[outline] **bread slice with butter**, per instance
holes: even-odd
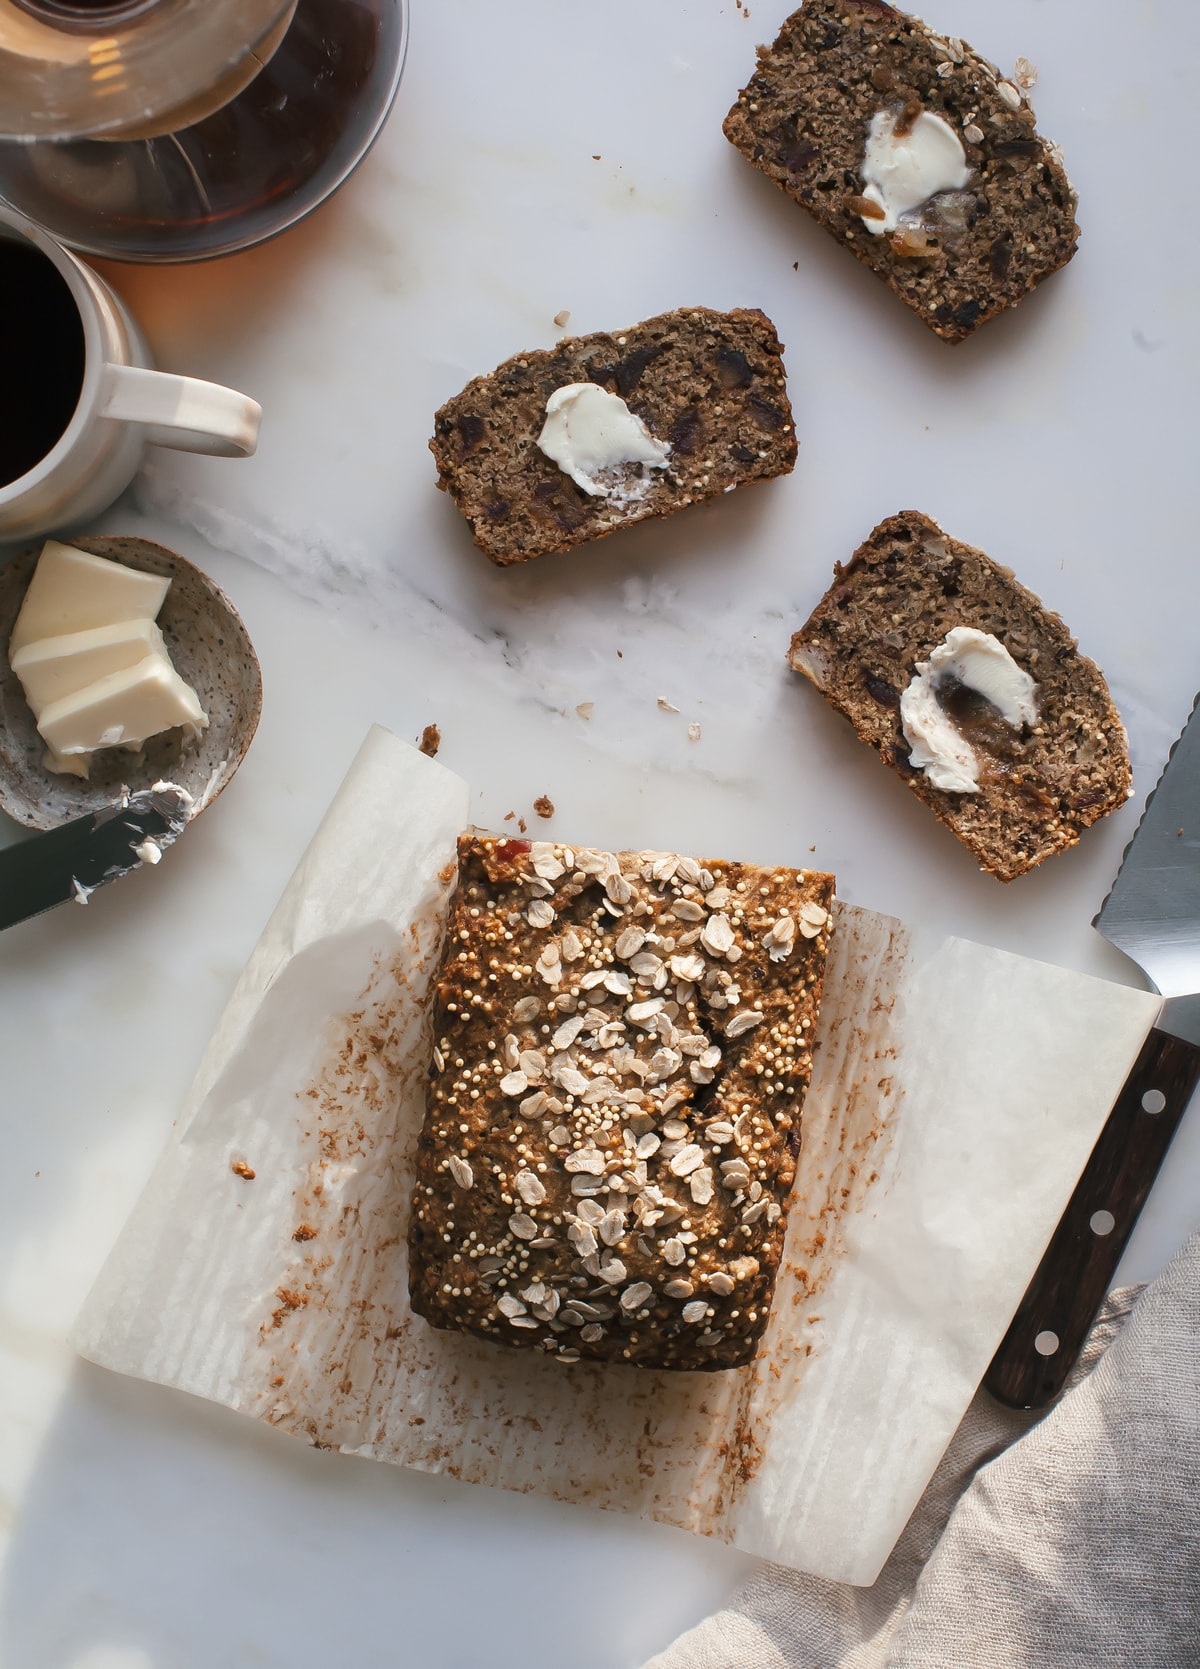
[[[949,537],[927,516],[908,510],[880,523],[846,566],[836,565],[833,584],[791,643],[789,663],[812,682],[827,700],[995,877],[1009,882],[1078,840],[1082,830],[1124,803],[1133,790],[1125,731],[1098,666],[1080,653],[1062,620],[985,553]]]
[[[808,0],[784,22],[773,45],[760,48],[757,69],[725,120],[724,133],[740,152],[891,288],[938,337],[954,344],[1015,303],[1071,258],[1077,245],[1076,198],[1056,147],[1040,136],[1026,95],[1033,68],[1023,63],[1012,81],[960,39],[944,36],[882,0]]]
[[[794,468],[797,450],[780,344],[772,322],[758,310],[688,308],[659,316],[623,331],[567,338],[552,349],[519,354],[471,384],[437,411],[431,449],[437,463],[440,487],[450,493],[486,555],[500,566],[567,549],[651,517],[660,517]]]

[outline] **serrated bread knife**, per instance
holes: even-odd
[[[984,1385],[999,1401],[1016,1408],[1041,1408],[1060,1392],[1075,1362],[1200,1075],[1200,723],[1200,695],[1172,752],[1093,926],[1141,967],[1153,986],[1166,1000],[1108,1119],[1066,1211],[985,1377]]]
[[[163,851],[184,831],[193,802],[187,791],[166,783],[125,797],[121,801],[0,851],[0,930],[67,901],[85,902],[94,889],[147,863],[157,863]]]

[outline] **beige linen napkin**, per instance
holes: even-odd
[[[1101,1669],[1193,1669],[1200,1664],[1200,1237],[1198,1233],[1149,1288],[1111,1294],[1067,1393],[1045,1418],[1011,1413],[979,1393],[895,1551],[872,1588],[850,1588],[768,1565],[723,1610],[688,1633],[644,1669]]]

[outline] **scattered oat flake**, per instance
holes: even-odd
[[[562,310],[554,315],[553,323],[560,328],[565,328],[569,321],[571,314],[569,310]]]
[[[681,710],[662,696],[657,699],[657,706],[662,710],[672,713],[677,713]]]
[[[595,703],[592,701],[585,701],[576,705],[575,711],[582,719],[586,720],[590,719],[594,710]]]
[[[700,740],[701,736],[701,726],[697,723],[693,722],[688,725],[687,734],[689,741],[695,742]]]
[[[231,1163],[231,1171],[246,1180],[253,1180],[256,1176],[256,1171],[244,1161],[238,1160]]]
[[[441,740],[441,733],[439,728],[436,724],[432,723],[425,726],[418,745],[421,753],[431,758],[435,757],[439,751]]]
[[[1013,80],[1022,90],[1029,91],[1036,84],[1038,77],[1037,66],[1028,59],[1022,56],[1017,58],[1014,71]]]
[[[555,806],[548,796],[541,795],[534,802],[533,808],[538,817],[545,819],[551,819],[555,813]]]
[[[521,834],[527,833],[527,824],[524,818],[520,818],[518,821],[518,827]]]

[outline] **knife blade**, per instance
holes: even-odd
[[[1092,925],[1140,967],[1165,1003],[1116,1101],[1064,1215],[983,1381],[999,1401],[1016,1408],[1042,1408],[1063,1388],[1107,1290],[1133,1228],[1200,1077],[1200,695],[1148,801],[1114,883]]]
[[[124,875],[148,862],[157,863],[163,851],[179,837],[187,823],[193,799],[184,789],[165,783],[124,797],[118,802],[0,851],[0,930],[70,900],[86,903],[91,893],[98,887]]]

